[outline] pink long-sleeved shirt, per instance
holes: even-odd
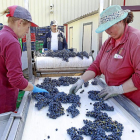
[[[14,111],[16,108],[16,102],[18,95],[19,89],[24,89],[27,87],[28,83],[28,82],[23,76],[22,70],[21,55],[21,47],[18,40],[17,36],[11,28],[7,26],[4,26],[2,30],[0,32],[0,113],[8,112],[10,111]]]
[[[120,42],[116,47],[115,44],[115,40],[112,38],[107,39],[103,45],[102,46],[100,51],[95,60],[88,69],[89,70],[94,71],[96,74],[96,76],[104,73],[106,82],[109,86],[117,86],[122,84],[126,81],[132,77],[132,80],[135,86],[138,90],[131,92],[123,94],[127,97],[140,107],[140,31],[134,28],[127,25],[126,25],[125,29],[124,34]],[[115,54],[116,54],[122,57],[120,58],[114,58]]]

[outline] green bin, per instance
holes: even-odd
[[[18,39],[21,46],[21,50],[22,48],[22,39],[20,38]]]
[[[21,102],[25,92],[26,91],[20,90],[18,96],[18,98],[16,104],[16,108],[19,108]]]
[[[40,51],[38,52],[42,53],[43,43],[43,41],[36,41],[36,51]]]

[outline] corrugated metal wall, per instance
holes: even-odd
[[[63,24],[71,21],[85,15],[97,10],[98,10],[100,0],[29,0],[29,11],[30,11],[34,21],[40,26],[47,26],[49,25],[51,20],[55,19],[58,21],[59,25],[63,25]],[[111,2],[111,5],[119,5],[123,6],[124,2],[124,0],[104,0],[104,9],[108,7],[110,4]],[[125,4],[126,6],[133,5],[140,5],[140,0],[125,0]],[[50,7],[51,3],[52,4],[55,6],[52,8],[53,12],[54,13],[50,13],[51,8]]]
[[[126,0],[125,2],[125,6],[131,6],[136,5],[140,5],[140,0]]]
[[[75,19],[86,14],[98,9],[99,5],[99,0],[34,0],[29,0],[29,11],[30,11],[34,22],[38,24],[40,26],[47,26],[49,25],[51,20],[55,19],[58,21],[59,25],[62,25],[67,22]],[[53,8],[51,9],[50,6],[51,5],[53,5]],[[52,13],[50,13],[51,10],[54,12]]]
[[[51,20],[55,19],[58,21],[59,25],[63,25],[63,24],[78,18],[97,10],[98,10],[100,0],[26,0],[29,1],[29,11],[30,11],[34,22],[36,23],[40,26],[47,26],[49,25]],[[5,9],[7,7],[11,5],[19,5],[24,7],[24,0],[0,0],[0,9],[1,11]],[[112,5],[113,5],[117,4],[122,6],[124,2],[124,0],[104,0],[104,9],[108,7],[110,5],[110,1]],[[126,6],[133,5],[140,5],[140,0],[125,0],[125,4]],[[7,20],[8,19],[4,16],[2,17],[0,17],[0,22],[6,24]],[[53,12],[54,13],[50,13],[51,8],[50,7],[51,3],[52,4],[55,6],[52,8]]]
[[[9,6],[14,5],[18,5],[24,7],[24,0],[0,0],[0,12],[1,12],[7,8]],[[7,25],[7,18],[4,14],[4,16],[0,16],[0,23],[2,23],[6,25]]]

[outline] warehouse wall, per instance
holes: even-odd
[[[40,26],[47,26],[49,25],[51,20],[55,19],[58,21],[59,25],[63,25],[63,24],[71,21],[75,19],[90,13],[94,11],[98,10],[100,0],[27,0],[25,1],[29,1],[29,11],[30,11],[34,22],[35,22]],[[19,5],[24,7],[24,0],[0,0],[1,1],[0,6],[1,11],[5,9],[7,7],[11,5]],[[140,0],[125,0],[125,5],[127,6],[132,5],[140,5]],[[111,0],[111,4],[118,4],[122,6],[124,1],[124,0]],[[104,9],[108,7],[110,4],[110,0],[104,0]],[[7,24],[7,18],[5,17],[0,17],[0,22],[4,23],[2,24]],[[51,10],[50,6],[52,3],[53,7]],[[52,9],[53,13],[49,13]]]
[[[47,26],[49,25],[51,20],[55,19],[57,20],[59,25],[62,25],[67,22],[86,14],[98,9],[99,5],[99,0],[63,0],[29,0],[29,10],[31,13],[33,20],[36,23],[40,26]],[[54,5],[53,6],[52,10],[50,7],[50,5]],[[51,10],[54,11],[51,14]]]
[[[83,24],[87,23],[92,22],[92,27],[93,25],[92,30],[92,50],[94,50],[95,51],[93,55],[95,57],[96,57],[98,48],[97,49],[98,43],[98,34],[95,33],[95,31],[98,26],[98,14],[94,14],[94,15],[81,19],[72,23],[68,25],[68,37],[69,35],[69,28],[72,27],[73,27],[73,48],[76,48],[78,52],[79,51],[82,51],[82,44],[83,40],[82,42],[83,36]],[[69,43],[69,37],[68,40],[68,47],[69,45],[70,41]]]
[[[140,0],[125,0],[125,6],[129,6],[140,5]]]
[[[1,12],[7,8],[8,6],[15,5],[23,6],[24,8],[24,0],[0,0],[0,12]],[[4,16],[0,16],[0,23],[4,23],[2,24],[7,25],[7,18],[4,14]]]

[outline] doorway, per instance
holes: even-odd
[[[69,38],[70,36],[69,41],[69,48],[73,48],[73,27],[69,27]]]
[[[83,24],[83,34],[82,47],[82,51],[87,51],[85,52],[90,53],[92,49],[92,22],[87,23]]]

